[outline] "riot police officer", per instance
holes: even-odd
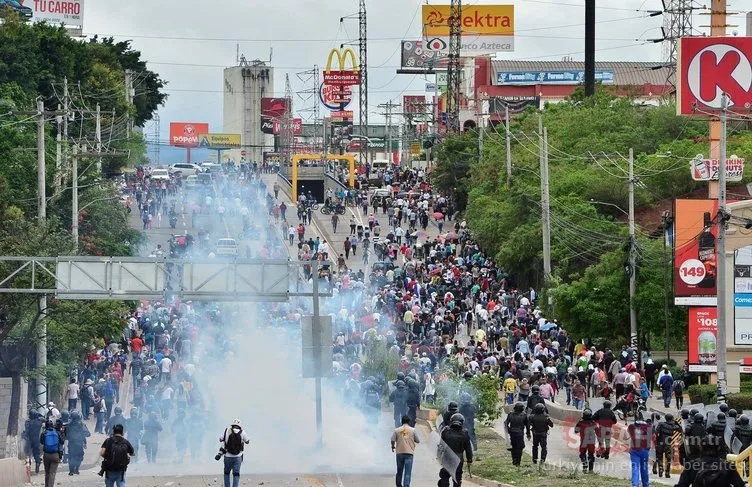
[[[462,482],[464,459],[466,457],[468,465],[472,464],[473,458],[473,452],[472,447],[468,433],[464,428],[464,418],[461,414],[457,413],[450,418],[449,427],[443,429],[441,433],[442,444],[452,452],[453,456],[459,457],[459,462],[455,471],[454,476],[444,467],[455,462],[445,462],[448,452],[441,455],[442,461],[442,467],[439,474],[440,478],[438,482],[438,487],[449,487],[449,478],[454,478],[453,487],[460,487]]]
[[[545,404],[544,399],[540,395],[540,388],[537,384],[531,387],[531,394],[527,401],[527,411],[532,412],[536,404]]]
[[[143,434],[144,426],[143,420],[137,407],[133,407],[130,411],[130,416],[127,420],[126,428],[128,440],[132,445],[135,451],[133,460],[134,462],[138,461],[138,456],[140,441]]]
[[[394,382],[394,389],[390,395],[389,401],[394,404],[393,418],[394,416],[395,427],[399,427],[401,424],[401,420],[402,416],[407,414],[407,405],[406,407],[407,393],[406,386],[404,381],[399,379]]]
[[[531,436],[529,419],[525,412],[525,405],[519,401],[514,407],[513,412],[509,413],[504,423],[507,434],[511,444],[511,453],[513,465],[520,466],[523,451],[525,447],[524,437],[525,433],[529,440]]]
[[[655,430],[656,434],[656,462],[658,465],[658,476],[663,476],[665,470],[665,477],[670,479],[670,470],[673,454],[672,441],[675,433],[682,434],[681,427],[675,421],[673,414],[667,412],[663,422],[658,423]]]
[[[108,435],[112,435],[115,425],[120,424],[125,428],[127,423],[126,419],[123,415],[122,407],[117,406],[114,410],[114,415],[107,420],[106,427],[106,431]],[[125,431],[127,432],[127,428]]]
[[[463,415],[464,419],[464,426],[468,433],[473,447],[473,451],[477,451],[477,441],[474,424],[474,420],[476,412],[476,409],[472,401],[472,397],[468,392],[463,392],[460,396],[460,400],[459,413]]]
[[[442,418],[442,430],[450,425],[451,417],[459,411],[459,406],[456,402],[452,401],[447,404],[447,410],[443,413]]]
[[[35,473],[39,473],[41,462],[42,464],[41,449],[41,445],[39,441],[39,436],[43,428],[45,423],[41,414],[35,410],[30,410],[28,419],[26,420],[24,430],[22,436],[26,443],[25,453],[32,458],[35,463]]]
[[[595,453],[597,439],[599,432],[599,425],[593,418],[593,412],[589,409],[585,409],[582,414],[582,418],[578,422],[575,427],[575,433],[580,434],[580,440],[579,455],[582,465],[583,472],[592,472],[594,467]]]
[[[549,431],[554,425],[552,421],[546,412],[544,405],[539,403],[534,407],[532,416],[530,415],[529,420],[532,432],[532,439],[533,443],[532,450],[532,460],[534,464],[538,464],[538,451],[540,446],[540,457],[541,463],[545,462],[547,455],[547,438]]]
[[[687,461],[695,460],[702,455],[701,446],[702,438],[706,437],[706,429],[704,423],[704,417],[702,413],[696,412],[692,417],[692,423],[686,426],[684,432],[684,443],[686,451],[686,455]]]
[[[80,474],[79,469],[84,457],[84,452],[86,445],[86,439],[91,435],[86,424],[82,422],[81,414],[75,410],[70,413],[70,422],[66,428],[66,437],[68,448],[68,454],[69,476],[76,474]]]
[[[611,440],[613,436],[613,427],[619,421],[612,409],[613,405],[609,399],[603,402],[603,407],[594,413],[593,418],[599,425],[598,446],[597,456],[607,459],[609,458],[611,446]]]
[[[728,453],[730,453],[729,449],[725,441],[725,435],[727,424],[726,414],[723,412],[718,412],[714,421],[708,429],[708,434],[712,435],[717,442],[718,448],[718,452],[721,458],[725,458]]]
[[[408,376],[407,381],[407,388],[406,401],[407,415],[410,419],[410,426],[415,427],[417,419],[417,410],[420,404],[420,387],[418,381],[412,377]]]

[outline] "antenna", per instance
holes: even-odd
[[[239,43],[237,43],[236,46],[236,65],[239,64],[240,57],[239,50]]]
[[[269,64],[271,65],[273,54],[273,47],[270,47]]]

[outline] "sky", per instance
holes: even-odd
[[[317,65],[324,67],[329,50],[343,43],[358,43],[357,0],[224,0],[220,2],[189,0],[163,0],[159,2],[140,0],[87,0],[84,12],[84,35],[114,36],[118,40],[131,39],[133,47],[141,52],[149,67],[169,83],[166,90],[170,97],[159,111],[161,122],[160,140],[167,140],[170,121],[209,122],[211,132],[222,132],[222,109],[223,67],[236,65],[236,45],[246,58],[268,60],[272,49],[272,65],[275,69],[275,95],[284,96],[285,75],[289,74],[293,93],[311,88],[310,75],[297,75]],[[384,122],[377,105],[390,101],[399,102],[403,94],[423,94],[427,80],[421,76],[396,74],[400,59],[400,39],[419,39],[421,34],[420,7],[426,0],[368,0],[369,123]],[[499,59],[560,60],[567,55],[577,61],[584,59],[584,0],[524,0],[510,1],[467,0],[465,4],[515,4],[515,52],[497,54]],[[596,16],[596,60],[601,61],[662,61],[662,46],[648,41],[661,37],[662,16],[649,17],[649,11],[662,9],[662,0],[598,0]],[[310,116],[314,97],[294,94],[294,110],[305,118]],[[709,16],[695,16],[695,27],[708,23]],[[744,25],[743,13],[730,22]],[[153,124],[146,124],[145,133],[154,134]],[[445,4],[449,2],[430,0],[430,4]],[[354,16],[341,22],[340,17]],[[357,102],[351,105],[357,112]]]

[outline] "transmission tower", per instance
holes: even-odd
[[[449,17],[448,21],[450,30],[449,50],[448,57],[447,92],[446,123],[448,132],[458,133],[460,130],[459,115],[460,87],[460,60],[461,38],[461,15],[462,9],[461,0],[451,0]]]
[[[297,74],[298,79],[305,85],[310,85],[310,88],[298,91],[297,95],[304,104],[312,103],[312,105],[298,110],[298,113],[305,112],[312,113],[314,129],[313,142],[321,134],[323,143],[323,128],[318,128],[320,113],[319,100],[320,78],[318,65],[314,65],[312,70],[303,71]]]
[[[359,102],[359,115],[360,135],[367,138],[361,140],[359,152],[359,157],[362,164],[365,164],[368,160],[368,155],[369,151],[368,146],[368,83],[367,60],[367,21],[366,0],[360,0],[358,17],[359,21],[359,57],[361,77],[360,83]]]
[[[154,121],[154,129],[153,138],[154,148],[153,146],[154,155],[153,164],[158,165],[160,164],[160,118],[158,113],[155,113],[153,121]]]
[[[664,14],[664,23],[662,28],[664,41],[663,48],[663,57],[666,61],[668,70],[667,79],[667,83],[676,87],[676,77],[678,49],[680,38],[692,35],[693,30],[692,21],[692,12],[695,8],[693,6],[694,0],[663,0]]]
[[[293,106],[293,95],[289,78],[289,74],[286,74],[285,83],[285,97],[287,105],[287,109],[280,125],[280,143],[284,160],[288,166],[291,164],[291,159],[293,148],[293,138],[294,130],[292,118]]]

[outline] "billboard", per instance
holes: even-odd
[[[715,299],[716,293],[716,249],[717,227],[714,223],[718,209],[717,200],[696,200],[676,199],[674,212],[675,220],[674,283],[674,290],[675,298],[688,298],[681,300],[677,300],[675,304],[702,305],[713,304],[707,298]]]
[[[217,150],[241,148],[241,138],[240,134],[203,134],[199,136],[199,147]]]
[[[199,135],[209,133],[209,127],[208,123],[170,122],[170,145],[180,147],[184,147],[189,148],[194,147],[198,147],[199,143]]]
[[[496,85],[513,84],[521,85],[538,84],[577,84],[584,83],[585,77],[585,70],[562,70],[560,71],[534,71],[497,72],[496,81]],[[605,84],[610,84],[614,83],[614,70],[597,70],[595,73],[595,81]]]
[[[709,112],[718,113],[721,107],[722,93],[726,94],[729,101],[729,110],[749,109],[752,105],[752,37],[686,37],[680,39],[677,72],[677,113],[683,115],[705,115]]]
[[[690,163],[690,168],[692,179],[696,181],[710,181],[719,179],[719,159],[705,159],[702,154],[698,154]],[[733,154],[730,158],[726,159],[726,180],[730,182],[741,181],[743,176],[744,160]]]
[[[60,1],[44,0],[19,0],[20,5],[32,9],[32,22],[46,22],[51,25],[58,26],[62,24],[69,28],[83,30],[83,24],[84,4],[83,0],[64,0]]]
[[[467,55],[477,55],[492,54],[498,52],[512,52],[514,48],[514,5],[462,5],[460,21],[462,32],[460,52]],[[422,5],[422,21],[424,38],[430,47],[446,49],[449,43],[450,31],[449,21],[450,13],[450,5]]]
[[[752,247],[748,246],[737,250],[734,257],[734,320],[735,330],[734,334],[735,338],[734,343],[737,345],[752,345]]]
[[[289,100],[285,98],[261,98],[261,113],[262,117],[277,118],[283,117],[288,111]]]
[[[489,104],[488,111],[489,115],[505,115],[507,106],[508,106],[510,115],[522,113],[529,106],[535,107],[536,109],[540,107],[540,97],[532,95],[512,95],[510,96],[493,96],[488,98]]]
[[[303,123],[301,118],[292,118],[291,121],[294,135],[302,135],[302,127]],[[279,135],[282,130],[282,123],[277,120],[273,120],[273,135]]]
[[[717,320],[717,308],[713,307],[689,307],[689,323],[688,336],[689,340],[688,357],[690,371],[697,372],[716,372],[717,362],[717,329],[718,325]]]
[[[403,109],[405,113],[425,113],[427,108],[426,103],[426,97],[423,95],[403,95]]]
[[[351,86],[360,84],[360,74],[357,59],[354,52],[351,48],[339,49],[335,48],[330,51],[324,73],[323,80],[324,84],[332,86]],[[349,57],[352,66],[347,70],[346,66]],[[335,58],[338,60],[332,70],[332,64]]]
[[[272,135],[274,134],[274,120],[271,118],[261,116],[260,128],[261,132],[265,134]]]
[[[403,40],[401,43],[401,68],[408,68],[439,69],[446,70],[448,65],[448,53],[447,46],[442,45],[437,49],[431,49],[423,40]]]

